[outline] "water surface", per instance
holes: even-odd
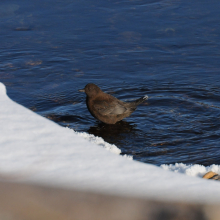
[[[219,1],[187,1],[179,0],[143,1],[139,0],[121,1],[112,1],[84,0],[80,1],[68,0],[29,1],[25,0],[19,1],[8,0],[0,2],[0,81],[7,85],[8,95],[14,100],[39,114],[52,120],[63,126],[67,126],[77,131],[84,131],[102,137],[108,142],[116,145],[122,150],[123,154],[130,154],[137,160],[158,165],[180,162],[188,164],[200,164],[205,165],[220,164],[220,79],[219,75],[220,67],[220,32]],[[106,92],[126,101],[130,101],[145,95],[149,95],[149,100],[141,105],[131,116],[115,125],[107,125],[97,122],[89,113],[85,104],[85,95],[77,91],[90,82],[97,84]]]

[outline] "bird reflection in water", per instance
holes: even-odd
[[[102,138],[107,142],[111,144],[115,144],[118,147],[123,151],[123,147],[125,142],[126,142],[126,139],[130,140],[131,138],[131,136],[136,136],[137,131],[136,126],[136,124],[121,120],[123,121],[120,121],[115,124],[105,124],[101,122],[97,122],[95,126],[91,126],[89,130],[87,130],[88,133],[93,135],[98,136]]]

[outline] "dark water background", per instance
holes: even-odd
[[[54,121],[63,126],[68,126],[77,131],[83,131],[103,137],[105,141],[115,144],[121,149],[123,153],[132,155],[137,160],[158,165],[178,162],[207,165],[220,164],[220,19],[219,11],[220,1],[156,0],[130,0],[125,1],[107,0],[103,1],[99,0],[40,0],[36,1],[26,0],[1,0],[0,5],[0,81],[7,86],[8,94],[13,100]],[[123,100],[132,100],[147,94],[150,98],[147,102],[141,105],[130,117],[115,125],[105,125],[97,122],[89,113],[85,104],[85,95],[77,91],[90,82],[96,83],[105,91]]]

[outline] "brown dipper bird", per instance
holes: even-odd
[[[136,110],[137,106],[149,98],[148,97],[147,95],[132,102],[127,103],[120,100],[110,95],[105,93],[96,85],[92,83],[90,83],[86,85],[84,89],[80,90],[77,91],[81,92],[85,92],[87,96],[86,101],[87,107],[92,116],[101,121],[107,124],[114,124],[119,121],[126,117],[130,116],[132,112]]]

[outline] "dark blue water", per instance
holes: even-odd
[[[220,30],[219,1],[151,0],[145,1],[141,0],[119,1],[83,0],[79,1],[71,0],[40,0],[36,1],[24,0],[1,0],[0,5],[0,79],[7,87],[8,95],[14,100],[39,114],[56,122],[63,126],[67,126],[77,131],[84,131],[104,138],[107,142],[115,144],[121,149],[123,153],[132,155],[137,160],[158,165],[165,163],[183,162],[188,164],[195,163],[206,165],[220,164]],[[151,98],[143,104],[128,118],[115,125],[105,125],[96,121],[87,110],[85,102],[85,96],[77,91],[90,82],[97,84],[105,91],[120,99],[129,101],[147,94]]]

